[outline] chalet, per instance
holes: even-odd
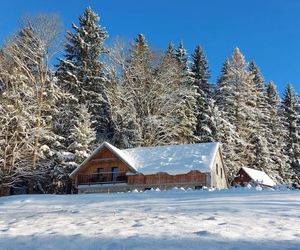
[[[232,183],[233,186],[240,185],[240,186],[244,186],[250,183],[257,184],[262,186],[271,187],[275,186],[276,184],[265,172],[246,167],[242,167],[237,173]]]
[[[228,184],[220,148],[218,143],[208,143],[147,147],[132,148],[121,150],[106,142],[104,142],[78,167],[70,174],[74,186],[78,191],[78,193],[107,192],[114,192],[134,190],[145,190],[153,188],[167,189],[175,187],[181,187],[199,189],[203,187],[227,188]]]

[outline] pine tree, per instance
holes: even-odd
[[[300,163],[300,140],[299,131],[298,102],[297,96],[291,84],[288,84],[285,90],[284,94],[284,98],[282,103],[283,121],[284,126],[286,131],[285,140],[285,154],[289,157],[288,162],[292,168],[298,176],[298,181],[299,183]]]
[[[106,49],[102,46],[108,35],[104,28],[99,25],[99,18],[89,6],[79,18],[79,26],[73,25],[74,34],[68,31],[66,39],[68,40],[65,46],[65,59],[60,59],[60,63],[57,70],[57,75],[59,79],[60,86],[74,97],[70,102],[69,106],[70,110],[70,115],[67,119],[69,124],[72,125],[72,113],[76,111],[78,105],[84,104],[88,109],[92,116],[92,120],[97,122],[92,125],[96,131],[98,141],[111,140],[114,135],[114,126],[111,120],[111,109],[107,99],[106,86],[108,80],[106,77],[103,63],[98,59],[107,53]]]
[[[214,104],[211,95],[211,89],[210,85],[208,81],[210,74],[206,57],[201,47],[198,45],[195,50],[194,54],[192,56],[193,60],[191,68],[192,77],[193,83],[197,90],[197,124],[195,134],[198,138],[200,142],[210,142],[215,140],[216,134],[216,130],[214,116]]]

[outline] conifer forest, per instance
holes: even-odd
[[[68,24],[67,31],[64,35],[58,15],[42,14],[24,19],[18,30],[7,37],[0,49],[0,188],[29,186],[32,193],[55,193],[59,194],[72,192],[69,174],[103,141],[107,141],[119,148],[125,148],[177,144],[186,144],[206,142],[220,142],[229,182],[240,167],[249,167],[264,171],[278,183],[294,186],[300,185],[300,115],[299,94],[294,91],[293,84],[287,84],[284,93],[278,93],[275,82],[265,82],[263,75],[255,61],[247,61],[239,48],[227,52],[229,56],[224,62],[216,82],[211,82],[209,61],[201,45],[197,45],[194,50],[187,52],[183,41],[171,42],[160,50],[154,49],[143,34],[139,34],[128,43],[116,38],[112,43],[107,43],[108,31],[102,26],[99,15],[88,7],[73,24]]]

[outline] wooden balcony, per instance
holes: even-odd
[[[123,183],[127,183],[127,177],[126,172],[100,172],[102,173],[84,174],[78,174],[77,185],[86,185],[105,184],[110,184]]]

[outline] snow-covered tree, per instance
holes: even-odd
[[[262,75],[258,67],[254,61],[249,62],[249,71],[252,76],[252,84],[251,89],[253,90],[251,98],[253,99],[254,106],[253,113],[254,111],[253,124],[253,131],[250,136],[249,140],[250,144],[250,161],[249,165],[256,169],[262,170],[271,175],[272,174],[276,175],[273,163],[270,156],[268,139],[271,137],[269,125],[268,123],[270,118],[265,87],[265,83]]]
[[[299,123],[299,118],[298,114],[299,114],[298,98],[291,84],[289,84],[286,88],[284,93],[284,97],[282,102],[282,106],[283,124],[286,131],[285,140],[285,153],[288,157],[288,162],[293,169],[299,177],[300,169],[300,146]]]
[[[159,115],[156,120],[156,124],[160,124],[157,128],[157,133],[160,138],[160,144],[192,143],[196,141],[196,137],[194,133],[196,126],[196,105],[197,89],[192,83],[191,77],[185,73],[180,63],[178,63],[178,58],[169,56],[169,49],[167,49],[163,58],[162,62],[159,66],[157,77],[157,85],[160,86],[157,93],[162,93],[156,98],[157,106],[157,111]]]
[[[290,182],[292,173],[290,167],[287,163],[287,157],[284,153],[284,139],[285,131],[280,113],[280,99],[277,92],[276,87],[273,82],[269,82],[266,87],[266,95],[268,114],[268,118],[266,121],[266,125],[267,131],[266,138],[268,142],[268,148],[273,167],[273,173],[269,173],[272,175],[276,174],[276,179],[280,182]]]
[[[124,67],[122,81],[124,85],[123,91],[123,95],[131,105],[133,108],[133,114],[135,114],[136,120],[134,123],[136,127],[136,131],[140,135],[136,134],[135,138],[141,138],[140,145],[149,145],[148,136],[149,138],[149,118],[153,112],[155,103],[153,95],[157,94],[153,90],[154,85],[153,68],[151,64],[152,60],[152,52],[149,47],[147,43],[143,34],[138,34],[137,38],[135,39],[135,43],[131,44],[129,52],[129,57]]]
[[[186,49],[184,47],[183,41],[181,41],[178,46],[178,47],[175,52],[175,56],[183,72],[186,73],[188,70],[188,57]]]
[[[60,63],[57,70],[57,74],[60,86],[74,96],[74,98],[69,106],[72,110],[70,114],[77,109],[77,105],[85,104],[92,116],[92,120],[96,121],[93,125],[97,134],[97,141],[109,140],[113,138],[114,132],[114,126],[111,119],[111,108],[109,105],[106,90],[106,85],[108,80],[105,74],[103,64],[99,58],[108,52],[102,45],[107,37],[107,33],[103,27],[98,24],[100,18],[95,14],[89,6],[79,18],[79,26],[73,24],[74,33],[68,31],[66,38],[67,42],[65,46],[65,59],[60,59]],[[73,117],[66,117],[69,124],[72,124]]]
[[[253,95],[255,91],[253,80],[254,76],[248,70],[248,66],[243,56],[237,47],[235,48],[230,60],[227,60],[223,66],[222,73],[218,81],[215,93],[216,104],[220,112],[221,119],[218,123],[218,131],[217,136],[223,144],[226,163],[230,173],[235,173],[240,166],[251,166],[251,162],[253,162],[255,148],[253,143],[257,143],[256,148],[260,147],[264,145],[263,138],[260,138],[256,132],[256,99]],[[255,162],[259,162],[257,158]]]
[[[253,98],[253,92],[254,90],[252,81],[253,77],[251,73],[247,69],[247,64],[242,54],[238,48],[235,49],[231,58],[230,63],[231,80],[234,87],[234,96],[233,111],[234,119],[233,124],[239,136],[237,147],[237,155],[239,156],[241,165],[245,166],[249,166],[251,160],[251,156],[252,152],[250,141],[251,136],[256,132],[255,129],[256,126],[255,121],[255,109],[256,107],[255,98]]]
[[[126,75],[130,76],[133,72],[131,67],[128,67],[128,49],[124,42],[118,39],[113,44],[109,49],[109,57],[105,64],[109,79],[109,85],[107,86],[108,100],[111,107],[114,107],[112,114],[112,119],[115,126],[114,142],[117,147],[122,148],[129,148],[141,145],[141,130],[135,106],[135,101],[133,97],[135,92],[133,90],[133,83]]]
[[[169,42],[168,46],[165,53],[165,57],[170,58],[176,58],[175,52],[175,48],[173,43],[171,42]]]
[[[215,140],[216,134],[216,128],[214,116],[214,102],[211,96],[211,87],[208,81],[210,74],[206,57],[201,47],[198,45],[195,50],[192,56],[192,61],[191,72],[193,83],[197,90],[197,124],[195,134],[198,138],[199,142],[210,142]]]
[[[19,185],[22,182],[26,182],[30,189],[37,187],[40,191],[44,191],[42,185],[47,176],[48,172],[50,168],[49,159],[53,154],[52,146],[56,140],[56,136],[51,130],[53,119],[52,115],[55,111],[56,89],[52,75],[48,64],[49,60],[50,34],[55,34],[54,30],[48,32],[46,28],[43,30],[35,31],[34,26],[29,23],[25,27],[21,28],[5,45],[2,51],[4,56],[1,61],[2,65],[0,75],[1,80],[5,85],[5,90],[0,97],[2,102],[0,118],[3,121],[1,131],[0,140],[4,140],[3,148],[0,151],[4,151],[6,156],[2,162],[3,169],[10,169],[10,173],[13,173],[13,186]]]
[[[217,83],[214,95],[215,102],[218,109],[218,116],[216,116],[216,125],[217,129],[216,140],[222,143],[222,149],[226,166],[230,177],[232,177],[240,167],[239,157],[236,153],[239,139],[239,135],[236,131],[236,128],[234,124],[235,120],[235,89],[234,82],[232,76],[230,61],[226,60],[222,67],[221,74],[217,82]]]
[[[69,150],[75,154],[75,161],[77,162],[81,162],[86,158],[88,157],[91,152],[92,144],[95,141],[96,137],[95,132],[92,127],[91,116],[87,108],[83,105],[82,104],[79,108],[77,118],[74,126],[71,130],[71,135],[70,135],[72,143],[69,147]]]
[[[182,69],[169,46],[169,47],[159,60],[154,53],[149,47],[143,35],[139,34],[134,44],[131,45],[129,56],[122,67],[122,79],[117,79],[113,76],[115,84],[112,87],[112,92],[117,94],[110,98],[117,110],[114,119],[117,126],[120,141],[125,141],[125,145],[139,145],[148,146],[183,143],[194,142],[196,137],[193,134],[195,123],[195,89],[190,83],[190,78],[187,74],[183,74]],[[123,131],[121,135],[119,131]],[[159,61],[159,64],[155,63]]]

